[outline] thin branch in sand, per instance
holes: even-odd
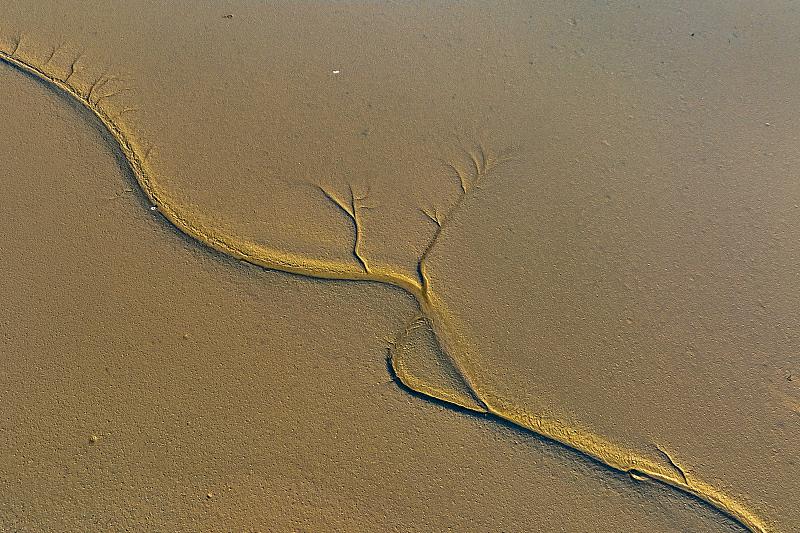
[[[354,214],[351,206],[349,206],[339,199],[336,196],[329,192],[322,186],[318,186],[321,192],[333,203],[339,208],[343,211],[352,219],[354,218]]]
[[[489,169],[489,160],[482,144],[478,144],[476,158],[480,161],[481,165],[481,172],[478,174],[481,176],[485,175]]]
[[[375,204],[370,205],[362,203],[369,196],[371,189],[368,185],[364,194],[360,196],[354,194],[352,186],[350,186],[350,190],[353,203],[354,213],[361,209],[372,209],[379,206]]]
[[[55,47],[54,47],[51,53],[48,58],[42,66],[46,66],[50,64],[56,54],[64,45],[64,43],[62,43]]]
[[[357,196],[353,190],[352,185],[349,185],[351,200],[351,205],[352,215],[355,231],[355,239],[353,253],[362,265],[365,271],[369,273],[369,269],[365,260],[361,255],[359,251],[362,235],[360,215],[360,209],[365,206],[361,203],[366,197],[369,191],[369,189],[363,196]]]
[[[107,70],[104,71],[90,87],[86,96],[88,102],[96,105],[103,99],[111,97],[121,93],[133,90],[127,87],[124,87],[114,90],[109,93],[98,95],[92,102],[92,97],[95,92],[105,88],[110,82],[121,82],[126,81],[114,75],[108,75]]]
[[[683,483],[687,486],[690,486],[686,475],[684,471],[672,458],[665,450],[660,447],[661,446],[655,445],[656,449],[663,455],[671,466],[679,473]]]
[[[76,70],[77,63],[83,58],[83,54],[81,53],[74,59],[70,65],[69,70],[70,68],[69,74],[63,79],[64,83],[69,84],[69,81],[71,77],[75,74]]]
[[[440,215],[435,209],[432,213],[423,209],[422,212],[438,226],[428,244],[423,251],[417,264],[417,272],[424,290],[428,288],[428,278],[425,272],[424,263],[437,242],[447,222],[469,196],[473,194],[474,190],[481,188],[482,179],[490,173],[496,165],[496,161],[489,156],[483,145],[479,144],[476,150],[464,150],[470,161],[474,171],[472,176],[468,177],[456,164],[449,161],[444,161],[445,165],[456,173],[461,186],[460,194],[448,212]]]
[[[388,346],[387,351],[387,359],[394,368],[394,365],[395,357],[394,357],[397,347],[410,333],[418,328],[425,323],[426,317],[423,313],[419,312],[414,314],[407,324],[393,339],[387,339]]]
[[[21,34],[17,36],[15,44],[13,50],[9,53],[10,57],[15,57],[17,52],[18,52],[21,45],[22,39],[23,36]]]
[[[440,227],[442,226],[443,220],[434,206],[431,210],[427,210],[423,208],[419,210],[424,214],[435,224]]]
[[[468,187],[467,179],[464,173],[454,164],[448,161],[443,160],[444,165],[451,169],[455,173],[459,180],[460,186],[463,193],[467,193]]]
[[[92,104],[96,106],[99,105],[101,101],[118,95],[127,92],[133,91],[134,90],[128,87],[123,87],[123,88],[113,91],[109,93],[99,95]],[[104,83],[101,87],[105,87]]]
[[[470,150],[464,150],[470,161],[474,169],[476,178],[477,177],[483,176],[483,172],[481,168],[481,163],[474,152]]]
[[[369,208],[369,206],[363,206],[360,202],[366,198],[367,194],[358,197],[354,192],[352,186],[349,186],[350,198],[350,202],[344,202],[321,186],[318,186],[321,192],[336,206],[349,217],[353,224],[355,236],[352,253],[366,273],[371,272],[366,261],[360,252],[360,247],[362,235],[360,215],[359,210],[364,207]]]
[[[155,147],[155,142],[151,142],[153,143],[149,143],[143,154],[141,158],[141,163],[145,163],[148,159],[150,154]]]
[[[92,96],[95,89],[104,87],[108,83],[111,78],[106,75],[106,72],[103,72],[97,79],[96,81],[91,84],[86,95],[86,100],[92,104]]]

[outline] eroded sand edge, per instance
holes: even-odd
[[[351,219],[355,236],[353,255],[358,264],[318,260],[287,253],[247,242],[237,237],[193,221],[158,183],[147,163],[150,147],[136,140],[119,120],[119,115],[113,118],[103,106],[103,96],[94,93],[103,82],[102,77],[87,87],[82,87],[70,80],[74,71],[74,62],[67,77],[58,77],[44,65],[38,65],[19,54],[20,41],[12,49],[0,52],[0,59],[40,80],[60,93],[80,104],[97,117],[120,148],[142,191],[157,210],[173,225],[183,233],[202,244],[234,258],[266,268],[321,279],[372,281],[400,288],[410,294],[418,303],[420,314],[433,332],[445,356],[450,361],[469,393],[462,400],[418,383],[403,368],[401,360],[390,346],[390,355],[395,377],[408,388],[467,409],[491,415],[563,444],[633,477],[649,477],[698,497],[724,512],[752,531],[770,531],[758,517],[715,488],[693,478],[689,479],[664,450],[664,464],[639,457],[604,439],[583,430],[569,427],[558,421],[529,414],[498,398],[485,394],[475,380],[470,363],[474,359],[465,341],[454,333],[453,323],[454,319],[429,285],[425,269],[425,260],[453,214],[476,189],[469,177],[460,174],[462,193],[453,209],[445,215],[433,213],[428,215],[437,226],[436,232],[421,256],[418,265],[418,280],[387,268],[371,268],[359,253],[359,239],[361,228],[359,212],[361,198],[351,190],[349,201],[325,191],[326,196]],[[474,169],[473,179],[478,180],[489,174],[501,157],[480,152],[472,154]]]

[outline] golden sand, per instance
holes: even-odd
[[[664,175],[657,183],[647,165],[667,165],[692,138],[684,135],[665,155],[644,144],[626,160],[604,154],[629,133],[611,129],[601,143],[578,156],[576,140],[559,140],[577,156],[567,165],[550,163],[550,179],[540,177],[545,159],[532,153],[539,131],[523,126],[536,116],[536,100],[525,85],[528,67],[511,59],[531,52],[491,43],[502,27],[527,36],[521,6],[491,15],[471,50],[497,61],[485,81],[518,88],[518,94],[503,93],[482,112],[495,115],[475,130],[453,136],[464,151],[459,155],[432,157],[431,132],[459,129],[454,109],[382,110],[384,123],[394,121],[398,131],[380,136],[375,146],[361,146],[375,132],[367,127],[347,144],[330,141],[343,124],[364,120],[372,111],[356,113],[350,92],[318,95],[330,110],[343,103],[338,114],[317,116],[319,128],[296,138],[309,158],[298,170],[291,160],[267,160],[289,172],[259,184],[287,192],[297,183],[292,201],[299,214],[331,208],[328,218],[342,223],[310,223],[301,233],[289,231],[279,215],[270,226],[252,226],[249,186],[239,187],[235,174],[256,169],[263,155],[245,143],[270,140],[254,133],[273,120],[250,105],[270,75],[259,76],[245,55],[200,74],[192,87],[203,95],[188,103],[169,94],[182,80],[179,70],[164,95],[151,92],[163,78],[131,97],[128,83],[86,62],[83,55],[64,60],[61,47],[46,48],[24,33],[8,39],[0,58],[63,98],[83,108],[98,126],[136,185],[108,198],[117,201],[140,192],[144,203],[190,240],[220,253],[207,260],[240,262],[305,278],[349,282],[339,287],[381,286],[414,308],[386,342],[390,374],[411,392],[455,407],[454,417],[476,412],[532,438],[544,437],[563,454],[593,459],[670,498],[694,496],[752,531],[791,530],[796,519],[790,497],[799,482],[791,443],[797,431],[797,389],[791,387],[792,360],[796,272],[797,184],[783,168],[760,167],[761,188],[753,188],[753,174],[723,179],[702,160],[687,179]],[[377,254],[375,227],[405,204],[413,179],[398,189],[391,172],[365,182],[363,175],[403,167],[426,169],[450,190],[416,212],[419,222],[396,217],[386,225],[397,238]],[[432,8],[348,8],[351,36],[360,19],[391,25],[393,17],[406,16],[423,31]],[[562,48],[580,41],[617,61],[628,57],[592,29],[555,40]],[[218,132],[187,121],[186,112],[199,105],[237,145],[224,150]],[[333,31],[332,22],[344,22],[339,11],[283,11]],[[351,347],[355,339],[324,329],[312,353],[337,340]],[[668,102],[673,96],[669,82],[634,99]],[[659,117],[674,130],[691,116],[667,107]],[[434,9],[436,22],[487,15]],[[576,72],[592,71],[609,85],[616,74],[576,61]],[[699,20],[722,28],[732,16],[711,10]],[[338,170],[320,177],[318,166],[339,149]],[[393,98],[407,102],[426,87],[411,74],[409,92]],[[775,309],[781,329],[764,327],[760,309]],[[305,337],[311,310],[301,310],[294,343]],[[289,55],[307,53],[300,72],[320,61],[312,51],[289,47]],[[181,103],[161,129],[153,127],[169,102]],[[622,9],[601,22],[612,27],[635,16]],[[719,93],[705,93],[699,104],[727,108]],[[282,95],[276,101],[305,115],[298,97]],[[705,157],[723,159],[736,143],[716,145]],[[741,305],[742,295],[770,294],[758,307]],[[673,13],[653,12],[644,20],[676,23]],[[764,227],[776,244],[766,250],[755,240]],[[249,20],[273,22],[281,13],[247,14]],[[539,25],[562,14],[557,9],[536,14]],[[416,51],[425,55],[448,41],[441,37]],[[265,44],[259,28],[252,28],[251,47]],[[719,384],[733,379],[753,384],[724,390]],[[622,77],[621,88],[643,87],[639,79]],[[176,313],[170,299],[161,299],[161,313]],[[595,488],[586,496],[593,506],[603,497]],[[613,521],[607,516],[597,524],[586,529],[604,529]],[[695,126],[714,133],[719,126],[710,121]],[[125,60],[128,67],[147,68],[147,61]],[[230,85],[236,80],[252,90],[246,95]],[[392,163],[395,146],[405,146],[406,153]],[[589,128],[596,117],[574,113]],[[412,126],[427,131],[406,142]],[[505,504],[500,506],[511,520],[519,512]],[[307,86],[322,82],[312,67]],[[502,120],[524,108],[531,116]],[[476,91],[473,106],[492,97]],[[369,86],[356,83],[351,90],[369,94]],[[567,27],[582,27],[575,16],[566,18]],[[90,434],[89,444],[103,443],[103,435]],[[313,411],[295,410],[295,416],[313,418]],[[234,122],[221,116],[215,106],[232,113]],[[627,69],[643,77],[648,65]],[[220,25],[240,17],[208,19]],[[331,68],[327,81],[347,70]],[[430,89],[429,100],[448,92]],[[748,58],[764,52],[752,44]],[[377,67],[379,52],[365,63]],[[283,235],[269,246],[274,230]],[[757,481],[751,472],[770,475]],[[693,282],[707,280],[700,291]],[[574,174],[592,168],[593,175]]]

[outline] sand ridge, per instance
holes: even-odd
[[[359,209],[366,207],[360,203],[365,197],[350,190],[350,201],[343,201],[334,193],[324,190],[325,195],[352,220],[354,231],[353,253],[356,263],[352,265],[297,256],[246,242],[217,229],[193,222],[159,185],[146,164],[150,148],[134,140],[119,119],[130,110],[126,108],[112,116],[101,105],[109,95],[96,94],[107,82],[99,79],[89,85],[88,90],[81,90],[71,81],[76,72],[75,61],[69,66],[66,76],[59,77],[48,70],[48,64],[37,65],[25,58],[21,49],[25,47],[20,38],[11,50],[0,52],[0,57],[7,63],[37,78],[84,107],[97,117],[117,144],[143,192],[156,209],[180,231],[202,244],[232,257],[262,267],[315,278],[373,282],[386,284],[402,289],[415,298],[426,325],[430,327],[444,354],[475,401],[475,405],[437,396],[436,390],[424,390],[407,377],[400,359],[390,358],[398,379],[411,389],[474,410],[492,415],[559,442],[592,457],[617,470],[655,479],[696,496],[728,514],[753,531],[768,531],[767,527],[757,518],[714,488],[687,476],[666,451],[664,465],[641,459],[590,433],[550,420],[520,412],[500,399],[485,397],[470,370],[469,350],[450,325],[453,319],[442,302],[430,288],[425,271],[425,260],[456,210],[473,194],[477,187],[469,184],[469,176],[459,173],[462,193],[454,209],[444,215],[434,212],[427,215],[438,228],[419,261],[419,279],[414,279],[385,268],[371,268],[359,253],[360,227]],[[483,154],[471,154],[474,165],[474,178],[481,179],[491,172],[490,157]]]

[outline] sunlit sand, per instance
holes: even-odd
[[[139,12],[133,25],[87,13],[61,13],[116,29],[96,43],[76,24],[66,40],[41,13],[10,10],[0,45],[7,113],[17,113],[16,128],[34,128],[27,118],[80,130],[80,147],[38,148],[49,168],[7,160],[9,199],[38,187],[52,233],[25,200],[9,204],[17,230],[8,234],[6,271],[15,304],[8,307],[6,375],[9,456],[7,477],[37,496],[6,501],[8,527],[56,526],[43,510],[60,506],[69,527],[138,522],[148,514],[150,527],[192,522],[212,528],[231,515],[244,528],[370,529],[380,519],[344,494],[313,487],[364,484],[391,494],[397,512],[414,503],[414,489],[461,467],[482,480],[448,512],[446,491],[421,514],[390,519],[413,530],[466,522],[459,529],[614,529],[614,523],[636,524],[635,529],[745,528],[754,531],[791,531],[798,523],[791,495],[797,493],[797,326],[800,190],[791,169],[798,159],[773,132],[791,123],[772,117],[788,105],[777,81],[772,95],[752,102],[753,120],[726,123],[731,85],[759,96],[753,81],[721,67],[729,59],[757,67],[778,45],[779,15],[740,46],[739,13],[696,13],[599,11],[593,28],[583,25],[592,7],[530,11],[524,5],[488,13],[477,8],[366,7],[337,10],[265,6],[224,14],[198,7],[191,22],[205,28],[203,44],[154,39],[135,28],[178,13]],[[57,498],[42,477],[49,464],[80,462],[107,444],[115,448],[94,474],[71,473],[69,484],[89,510]],[[426,460],[396,480],[385,479],[375,456],[409,467],[401,452],[380,450],[381,437],[418,448],[401,424],[416,428]],[[401,42],[377,36],[367,52],[342,38],[367,21],[390,28],[399,20],[420,33]],[[64,193],[41,178],[55,170],[66,172],[90,150],[98,160],[76,182],[68,215],[59,218]],[[323,53],[298,36],[263,31],[283,19],[331,33]],[[353,418],[369,433],[356,446],[364,465],[328,440]],[[155,400],[139,389],[120,393],[110,361],[158,387]],[[393,83],[392,62],[402,70],[404,56],[384,56],[397,43],[420,56],[403,84]],[[35,423],[32,414],[66,434],[51,433],[41,448],[19,448]],[[472,39],[447,64],[448,39],[431,31],[443,22]],[[240,450],[222,460],[224,443],[209,457],[191,439],[225,439],[229,431]],[[166,455],[128,432],[145,418],[170,452]],[[312,482],[287,454],[323,453]],[[577,491],[587,508],[566,520],[558,491]],[[432,450],[444,425],[453,428],[459,454]],[[206,389],[216,391],[208,409],[175,409]],[[483,57],[481,75],[467,82],[455,63]],[[637,62],[639,48],[663,55],[681,68]],[[306,490],[274,508],[263,507],[272,490]],[[627,21],[642,23],[631,40],[602,33]],[[519,511],[546,502],[551,512],[521,526]],[[147,496],[108,480],[116,473],[149,485]],[[469,501],[489,506],[498,523],[475,522]],[[193,493],[152,515],[162,491]],[[188,456],[206,485],[171,470]],[[239,432],[255,423],[275,440],[271,445]],[[277,454],[268,467],[251,468],[260,446]],[[229,394],[241,395],[235,421],[225,422]],[[702,21],[703,31],[674,33],[688,19]],[[41,411],[45,397],[78,410]],[[58,335],[22,325],[47,318]],[[321,431],[292,438],[287,422]],[[44,350],[54,357],[49,367],[26,355]],[[138,272],[124,289],[112,281],[125,272]],[[204,362],[224,350],[219,374]],[[50,381],[59,365],[67,365],[67,382]],[[102,411],[68,391],[82,387]],[[264,489],[265,476],[279,476],[283,488]],[[194,280],[188,293],[170,285],[187,276]],[[76,249],[70,268],[49,271]],[[800,72],[788,70],[770,74],[787,82]],[[526,38],[502,44],[504,30]],[[561,29],[556,38],[540,29],[555,24]],[[593,76],[593,97],[580,84]],[[665,39],[676,49],[649,49]],[[528,497],[518,501],[523,472]],[[52,294],[53,307],[33,305]],[[469,30],[484,15],[493,23]],[[155,302],[145,327],[141,312]],[[536,464],[552,473],[545,484]],[[18,237],[26,225],[37,238]],[[218,417],[204,433],[205,415]],[[105,215],[92,218],[101,198]],[[231,478],[208,473],[230,468]],[[33,149],[31,141],[7,153]],[[111,513],[108,501],[126,502]],[[170,479],[150,484],[164,470]],[[336,508],[349,510],[331,523]],[[22,391],[41,388],[25,401]]]

